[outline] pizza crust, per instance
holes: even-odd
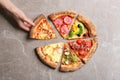
[[[42,14],[40,14],[34,21],[35,27],[34,25],[31,29],[30,34],[30,38],[35,38],[36,29],[37,27],[36,26],[38,26],[40,21],[43,19],[46,19],[44,15]]]
[[[93,24],[88,18],[81,14],[78,14],[77,19],[79,21],[83,23],[87,29],[90,37],[93,37],[97,35],[97,33],[94,25]]]
[[[50,20],[51,19],[53,21],[57,18],[61,16],[67,16],[67,15],[73,18],[76,16],[76,12],[74,11],[66,10],[68,11],[56,12],[58,13],[53,13],[48,16]]]
[[[66,65],[61,64],[60,69],[60,71],[65,72],[74,71],[80,68],[84,65],[82,62],[77,62],[76,64],[72,64]]]
[[[93,46],[92,46],[90,50],[85,57],[86,58],[82,58],[83,62],[86,63],[88,62],[96,50],[98,46],[98,39],[96,38],[95,37],[92,41]]]
[[[54,69],[56,68],[58,63],[57,62],[53,62],[48,58],[45,56],[41,49],[43,48],[41,47],[37,47],[39,48],[36,48],[37,53],[42,61],[47,65]]]

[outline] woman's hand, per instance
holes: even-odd
[[[29,31],[32,26],[34,26],[34,24],[32,20],[27,17],[26,16],[21,10],[17,9],[16,10],[15,9],[13,13],[12,11],[12,15],[17,22],[21,28],[27,31]]]
[[[29,31],[32,26],[34,26],[34,24],[32,20],[30,19],[19,9],[9,0],[0,0],[0,5],[11,14],[12,14],[13,18],[16,20],[20,27],[21,28],[27,31]]]

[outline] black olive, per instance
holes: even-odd
[[[82,25],[78,24],[78,28],[82,27],[80,26]]]
[[[77,34],[77,36],[82,36],[79,34]]]
[[[84,37],[88,35],[87,34],[83,34]]]

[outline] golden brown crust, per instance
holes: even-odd
[[[76,16],[76,12],[74,11],[66,10],[68,11],[56,12],[58,13],[53,13],[48,16],[50,20],[54,21],[55,19],[61,16],[67,16],[67,15],[73,18]]]
[[[42,47],[38,47],[37,49],[36,47],[37,53],[42,61],[47,65],[54,69],[56,68],[58,63],[57,62],[53,62],[48,58],[46,57],[48,56],[45,56],[41,49],[42,49]]]
[[[40,14],[34,21],[35,26],[32,27],[30,33],[30,38],[35,38],[36,29],[39,24],[39,23],[42,19],[46,19],[46,17],[42,14]]]
[[[50,38],[45,38],[44,39],[48,39],[57,38],[57,36],[51,26],[48,22],[46,18],[43,14],[41,14],[34,20],[35,26],[32,27],[30,33],[30,38],[35,38],[36,40],[35,36],[36,37],[35,35],[37,31],[37,29],[39,25],[41,22],[41,21],[46,20],[47,24],[49,28],[48,31],[51,30],[52,32],[52,36],[51,34]],[[40,38],[42,39],[44,38],[42,38]],[[48,36],[49,36],[49,35],[48,34]]]
[[[79,21],[83,23],[87,29],[90,37],[93,37],[97,35],[97,33],[94,25],[93,24],[88,18],[81,14],[78,14],[77,19]]]
[[[80,68],[84,65],[82,62],[78,62],[74,64],[65,65],[61,64],[60,69],[60,71],[65,72],[74,71]]]
[[[82,58],[83,62],[86,63],[88,62],[96,50],[98,45],[98,39],[96,38],[95,37],[92,41],[93,46],[92,46],[90,50],[85,57],[86,58]]]

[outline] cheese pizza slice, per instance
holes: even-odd
[[[61,56],[63,52],[63,43],[53,43],[55,44],[51,44],[44,46],[43,46],[36,48],[37,52],[37,53],[42,61],[47,65],[55,69],[56,68],[58,63],[60,60]]]
[[[82,61],[80,59],[76,54],[74,51],[73,49],[72,51],[72,49],[67,42],[66,44],[65,42],[63,52],[62,59],[60,67],[60,71],[66,72],[70,71],[74,71],[82,67],[83,65]]]
[[[76,12],[72,11],[65,11],[61,12],[53,13],[48,16],[49,18],[55,26],[61,36],[65,39],[67,38],[67,34],[68,34],[71,26],[76,15]]]
[[[68,35],[68,39],[74,39],[83,38],[87,38],[96,36],[96,32],[95,27],[90,20],[81,14],[79,14],[74,22]]]
[[[35,26],[33,26],[30,32],[30,38],[36,39],[40,39],[44,40],[48,39],[46,40],[50,39],[57,38],[57,36],[54,31],[50,24],[48,22],[46,18],[42,13],[41,15],[40,15],[36,18],[34,22],[35,24]]]
[[[67,43],[69,44],[69,45],[75,53],[83,62],[83,63],[87,63],[90,59],[96,50],[97,48],[98,42],[97,38],[94,38],[90,40],[85,40],[79,39],[75,41]]]

